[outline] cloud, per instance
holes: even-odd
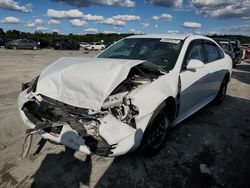
[[[42,19],[36,18],[36,19],[28,21],[27,24],[28,27],[37,27],[43,25],[44,23]]]
[[[196,22],[184,22],[183,25],[183,27],[187,28],[191,28],[196,29],[197,28],[201,28],[202,25],[200,23]]]
[[[202,33],[202,31],[198,30],[194,31],[194,34],[199,35],[203,34]]]
[[[19,18],[14,17],[10,16],[11,17],[5,17],[1,22],[5,24],[17,24],[21,22]]]
[[[167,7],[176,8],[181,8],[183,3],[183,0],[147,0],[145,1],[152,5]]]
[[[100,21],[104,20],[104,17],[102,16],[97,15],[85,14],[87,15],[83,15],[83,19],[89,21]]]
[[[250,35],[249,33],[250,29],[250,24],[245,24],[243,25],[238,26],[227,28],[223,28],[222,31],[225,31],[230,32],[236,34],[244,33]]]
[[[57,29],[53,29],[52,32],[60,33],[58,32],[61,32]]]
[[[178,33],[180,32],[177,30],[168,30],[167,32],[171,34]]]
[[[83,13],[77,9],[67,10],[69,11],[61,10],[48,9],[47,12],[47,16],[53,18],[59,19],[68,18],[66,19],[75,18],[79,18],[83,17]]]
[[[159,16],[153,16],[152,19],[153,20],[157,21],[162,20],[167,21],[171,21],[173,17],[172,16],[172,15],[165,13],[164,13]]]
[[[133,21],[140,20],[140,17],[135,15],[119,15],[111,17],[116,20],[125,21],[123,22]]]
[[[98,31],[98,29],[94,28],[88,28],[84,30],[85,32],[90,33],[97,33]]]
[[[70,21],[72,25],[72,26],[77,27],[84,27],[82,26],[86,25],[87,22],[83,20],[77,19],[74,19],[70,20]]]
[[[49,30],[45,27],[43,27],[39,26],[34,29],[37,31],[45,31]]]
[[[60,24],[60,21],[55,19],[49,19],[48,22],[48,24],[52,24],[56,25]]]
[[[98,5],[102,5],[113,6],[111,5],[117,6],[130,7],[134,7],[135,5],[135,1],[131,0],[53,0],[51,1],[62,3],[73,6],[78,7],[84,7]]]
[[[218,35],[221,34],[217,31],[210,31],[209,30],[208,35]]]
[[[139,34],[143,33],[141,31],[133,29],[131,29],[130,28],[129,33]]]
[[[119,20],[118,20],[111,18],[107,18],[107,19],[97,22],[100,23],[108,25],[121,26],[126,25],[126,22]]]
[[[7,10],[11,10],[21,12],[27,13],[32,12],[32,4],[28,3],[30,4],[21,5],[17,2],[13,0],[0,0],[0,8],[7,9]]]
[[[149,26],[150,24],[147,22],[142,22],[141,25],[142,23],[143,28],[145,28]]]
[[[210,0],[191,0],[189,3],[190,7],[197,11],[196,12],[196,13],[204,15],[204,17],[210,17],[222,19],[227,19],[238,18],[243,19],[250,18],[250,4],[249,0],[236,0],[238,1],[232,0],[226,0],[228,1],[222,0],[218,0],[214,1]]]
[[[116,31],[106,30],[102,33],[108,34],[112,34],[115,33],[116,34],[120,34],[120,32]]]

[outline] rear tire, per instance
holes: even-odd
[[[163,105],[159,107],[151,118],[151,119],[143,136],[140,148],[141,151],[144,156],[149,157],[154,155],[160,152],[160,151],[164,145],[166,137],[167,137],[167,133],[170,127],[170,122],[165,110],[164,109],[165,105]]]
[[[226,95],[227,87],[228,83],[228,79],[229,78],[225,77],[222,82],[219,90],[214,100],[214,103],[217,104],[221,104],[223,101]]]

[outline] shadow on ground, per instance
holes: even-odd
[[[74,151],[70,149],[66,148],[66,150],[60,153],[56,154],[47,154],[47,155],[42,162],[39,168],[36,172],[33,177],[34,180],[31,186],[33,188],[42,187],[46,188],[44,187],[63,188],[61,187],[79,188],[81,184],[89,186],[91,172],[92,168],[91,156],[86,156],[85,162],[74,157]]]

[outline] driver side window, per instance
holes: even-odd
[[[203,62],[205,61],[204,57],[203,48],[201,43],[194,43],[194,44],[190,46],[190,50],[188,50],[188,54],[187,54],[183,64],[184,69],[187,65],[188,65],[188,63],[191,59],[195,59],[199,60]]]

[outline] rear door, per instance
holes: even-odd
[[[194,70],[190,70],[186,69],[186,67],[191,59],[196,59],[201,61],[205,63],[205,57],[204,51],[203,42],[202,40],[196,40],[192,42],[191,42],[186,53],[184,60],[182,69],[180,75],[181,86],[180,101],[180,105],[179,118],[185,117],[187,115],[196,109],[207,97],[208,96],[207,89],[210,85],[209,72],[206,67],[206,63],[203,68],[196,69]]]
[[[226,70],[223,70],[224,64],[224,54],[222,50],[213,42],[212,41],[204,40],[204,47],[206,56],[206,68],[207,70],[210,74],[210,83],[212,84],[209,84],[207,90],[209,95],[211,96],[216,95],[220,87],[222,80],[224,77]]]

